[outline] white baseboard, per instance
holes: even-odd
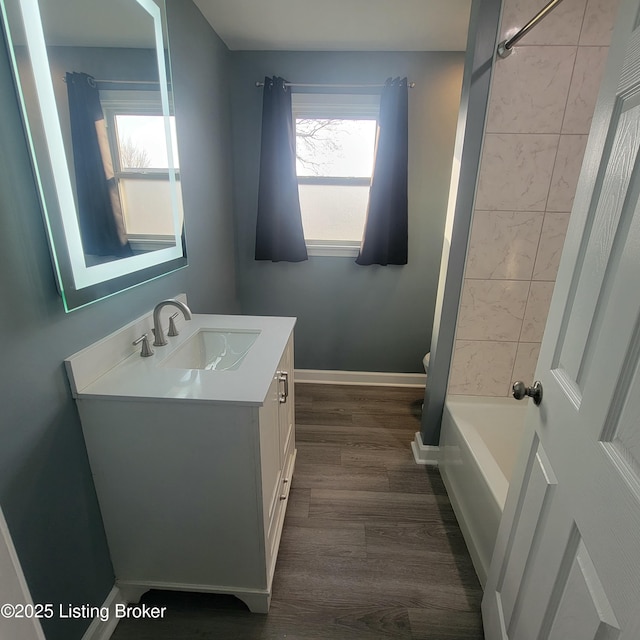
[[[425,445],[423,443],[419,432],[416,432],[414,440],[411,442],[411,446],[416,464],[437,466],[439,461],[440,453],[439,446]]]
[[[320,370],[295,369],[295,383],[335,384],[350,385],[383,386],[424,387],[426,383],[426,374],[410,373],[373,372],[351,371]]]
[[[108,611],[108,615],[98,617],[94,618],[81,640],[109,640],[118,624],[119,620],[116,616],[115,611],[116,604],[127,604],[122,595],[118,587],[114,585],[100,609]]]

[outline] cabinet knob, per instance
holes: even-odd
[[[279,500],[282,501],[287,499],[287,496],[283,494],[284,495],[280,495]]]

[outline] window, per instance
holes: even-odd
[[[118,186],[127,236],[134,252],[154,250],[175,245],[176,222],[173,216],[170,177],[170,168],[175,167],[175,177],[178,194],[177,202],[180,213],[178,227],[182,225],[182,216],[179,176],[179,163],[176,143],[175,116],[169,116],[169,124],[173,146],[170,159],[166,141],[165,122],[162,112],[159,93],[155,91],[114,91],[100,91],[100,97],[106,119],[114,173]]]
[[[292,106],[296,132],[296,164],[302,219],[307,247],[310,255],[327,255],[356,256],[362,237],[373,169],[379,97],[371,95],[313,94],[292,93]]]

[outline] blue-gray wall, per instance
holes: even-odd
[[[422,372],[422,356],[429,350],[443,236],[464,59],[464,53],[260,52],[231,52],[235,212],[238,243],[237,268],[242,313],[298,316],[296,335],[296,368],[314,369],[409,372]],[[294,264],[257,262],[253,259],[259,166],[262,93],[254,83],[273,74],[304,83],[380,83],[390,76],[406,76],[417,85],[410,91],[409,196],[409,264],[402,267],[357,266],[352,258],[311,257],[307,262]]]
[[[228,82],[228,52],[191,2],[169,0],[169,12],[189,262],[188,268],[66,315],[56,289],[49,253],[4,42],[0,42],[0,144],[3,165],[0,174],[0,398],[0,501],[34,600],[41,603],[102,604],[113,584],[113,575],[78,418],[63,366],[64,358],[151,309],[158,300],[185,291],[195,312],[233,312],[238,310],[235,285],[233,224],[231,211]],[[88,621],[43,621],[47,640],[75,640],[81,638]]]

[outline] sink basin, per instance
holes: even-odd
[[[260,334],[259,330],[249,330],[201,329],[162,362],[161,366],[170,368],[227,371],[238,369],[243,360]]]

